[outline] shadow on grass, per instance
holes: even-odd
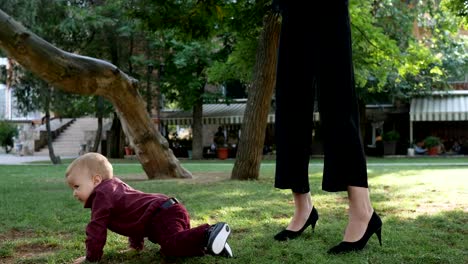
[[[400,263],[466,263],[464,240],[466,236],[466,213],[457,211],[440,213],[442,214],[420,216],[415,219],[399,219],[391,216],[383,217],[384,222],[383,231],[383,247],[380,247],[375,236],[371,238],[368,244],[362,252],[333,256],[325,253],[328,249],[340,241],[341,237],[341,231],[345,223],[345,219],[327,221],[329,212],[324,211],[314,233],[308,230],[298,239],[285,242],[274,241],[272,237],[278,230],[278,226],[269,226],[269,220],[261,217],[253,219],[235,227],[229,242],[237,258],[231,259],[210,256],[190,258],[165,258],[160,255],[157,246],[137,255],[128,255],[116,253],[108,254],[102,263],[270,263]]]
[[[141,254],[131,255],[118,252],[126,248],[127,240],[123,237],[110,233],[102,263],[320,263],[468,263],[466,251],[467,223],[466,170],[452,169],[416,169],[386,168],[370,170],[369,179],[373,204],[383,220],[383,248],[378,245],[377,239],[373,237],[364,251],[340,256],[328,256],[326,251],[341,240],[347,221],[347,202],[346,193],[328,193],[321,191],[321,169],[313,167],[311,171],[310,180],[314,202],[320,215],[314,234],[309,229],[298,239],[282,243],[273,240],[273,236],[287,225],[294,210],[290,191],[273,189],[273,170],[268,168],[258,181],[209,180],[198,182],[191,180],[163,180],[145,181],[129,178],[132,186],[146,192],[159,192],[176,197],[183,202],[191,214],[192,226],[226,220],[234,230],[229,242],[234,251],[235,260],[209,256],[196,258],[165,259],[159,253],[159,247],[147,241],[146,248]],[[43,176],[36,178],[37,170],[32,168],[26,178],[24,170],[12,168],[15,175],[2,182],[7,188],[2,189],[2,211],[7,212],[0,224],[0,230],[5,230],[0,235],[0,263],[67,263],[84,254],[84,229],[89,219],[89,211],[74,201],[67,186],[63,183],[63,192],[56,180],[63,181],[63,169],[51,170]],[[45,255],[35,254],[19,256],[30,248],[38,247],[54,243],[58,246],[44,248]],[[25,227],[19,233],[10,231],[17,226]],[[70,236],[63,238],[64,230],[70,230]],[[210,172],[222,171],[217,168],[210,168]],[[42,243],[37,239],[43,236],[47,237]],[[128,171],[133,168],[125,167]]]

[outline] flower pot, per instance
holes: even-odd
[[[433,156],[438,155],[439,151],[439,146],[434,146],[436,147],[432,147],[428,149],[428,155],[429,155]]]
[[[397,142],[395,141],[384,141],[384,155],[394,155],[396,154],[396,150]]]
[[[228,158],[228,148],[219,148],[217,151],[217,155],[219,159],[223,160]]]
[[[132,155],[133,155],[133,149],[130,147],[126,146],[125,149],[125,155],[129,156]]]

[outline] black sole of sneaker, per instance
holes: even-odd
[[[214,226],[214,228],[211,232],[210,239],[209,237],[208,244],[208,249],[217,255],[221,253],[231,232],[229,225],[226,223],[219,223]]]

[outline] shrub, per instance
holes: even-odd
[[[433,136],[429,136],[424,140],[424,144],[426,148],[430,148],[432,147],[439,146],[441,144],[441,140],[437,137]]]
[[[398,141],[400,139],[400,135],[398,131],[392,130],[385,133],[384,133],[382,137],[383,141]]]
[[[5,121],[0,121],[0,145],[5,149],[6,153],[9,153],[13,147],[14,146],[14,142],[13,138],[18,135],[18,131],[17,127]]]

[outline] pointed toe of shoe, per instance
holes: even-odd
[[[356,248],[351,246],[353,244],[346,242],[343,241],[337,245],[331,248],[326,252],[329,254],[341,254],[357,250]]]
[[[275,240],[280,241],[285,241],[289,239],[290,239],[290,238],[292,234],[291,234],[292,232],[288,230],[285,229],[275,235],[274,238]]]

